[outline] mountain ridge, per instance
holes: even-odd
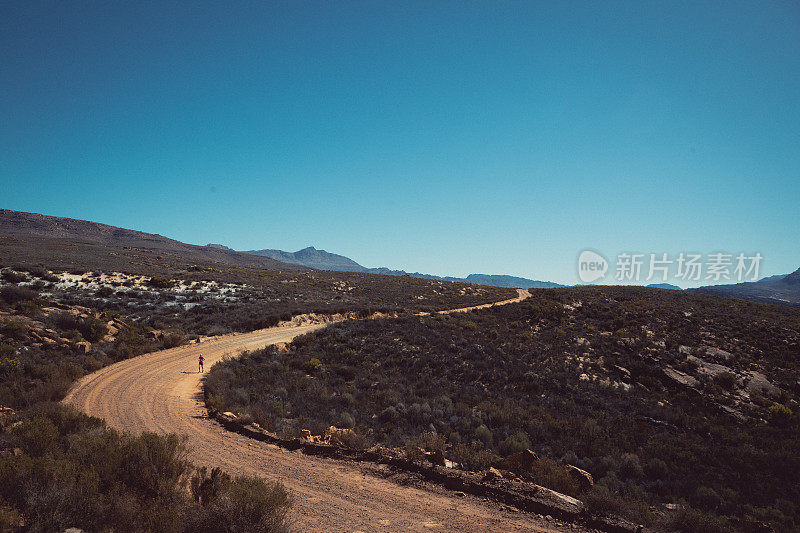
[[[748,282],[732,284],[699,287],[690,290],[719,296],[734,297],[761,302],[800,306],[800,269],[787,275],[771,276],[755,282]]]
[[[535,280],[527,278],[507,275],[491,274],[470,274],[464,278],[449,276],[439,276],[428,274],[391,269],[384,267],[368,268],[345,256],[310,246],[294,252],[287,252],[282,250],[272,249],[253,250],[241,252],[270,258],[287,263],[301,265],[321,270],[329,270],[397,276],[407,276],[425,279],[432,279],[509,288],[554,288],[565,286],[554,282]],[[231,249],[223,245],[217,244],[208,244],[207,247]]]

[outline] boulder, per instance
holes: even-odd
[[[747,391],[771,395],[775,395],[779,393],[780,389],[769,381],[765,375],[756,371],[749,371],[744,374],[749,377],[746,384]]]
[[[690,387],[696,387],[699,383],[695,378],[683,372],[677,370],[668,366],[663,369],[664,374],[671,379],[683,385]]]
[[[588,472],[572,465],[567,464],[565,467],[571,479],[573,479],[578,484],[580,492],[585,492],[591,489],[594,483],[592,475]]]
[[[75,344],[76,348],[82,349],[84,353],[88,353],[91,349],[91,345],[92,344],[87,341],[80,341]]]
[[[502,475],[495,467],[490,467],[486,472],[483,477],[483,481],[493,481],[497,480],[502,479]]]
[[[531,471],[538,460],[537,454],[529,449],[527,449],[512,454],[503,459],[498,466],[503,469],[513,472],[527,472]]]

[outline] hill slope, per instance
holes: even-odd
[[[121,228],[95,222],[31,213],[0,209],[0,236],[4,236],[25,239],[34,238],[56,240],[65,240],[147,250],[159,253],[179,256],[188,261],[207,261],[227,263],[233,265],[279,270],[304,270],[308,267],[296,264],[288,264],[269,258],[213,247],[191,245],[159,235]]]
[[[734,297],[763,302],[796,305],[800,305],[800,269],[788,275],[782,276],[773,276],[754,282],[700,287],[692,290],[699,292],[721,296]]]
[[[267,349],[215,366],[206,380],[206,391],[217,409],[252,413],[260,425],[291,437],[305,428],[316,435],[331,425],[349,427],[373,443],[392,446],[431,441],[431,431],[445,456],[472,469],[501,464],[496,458],[529,448],[545,461],[570,463],[591,473],[603,495],[637,496],[649,505],[684,500],[725,522],[717,530],[755,530],[758,522],[770,522],[774,530],[793,530],[800,516],[797,507],[785,504],[800,499],[800,462],[795,451],[800,445],[800,419],[797,414],[800,362],[800,309],[730,300],[697,293],[634,287],[580,287],[536,291],[524,302],[462,314],[340,323],[296,339],[284,350]],[[554,477],[552,488],[565,492],[570,486]],[[547,487],[547,472],[534,472]],[[688,530],[715,531],[707,526]]]

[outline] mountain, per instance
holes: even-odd
[[[261,250],[245,251],[244,253],[270,258],[279,261],[291,264],[302,265],[321,270],[326,270],[356,272],[368,272],[369,270],[352,260],[344,256],[317,249],[312,246],[295,252],[287,252],[280,250],[267,249]],[[219,245],[208,245],[211,246],[221,246]]]
[[[699,287],[691,290],[719,296],[735,297],[762,302],[796,305],[800,305],[800,268],[792,273],[787,275],[773,276],[754,282]]]
[[[552,288],[564,286],[556,283],[505,275],[477,274],[471,274],[465,278],[438,276],[416,272],[410,273],[403,270],[395,270],[384,267],[372,268],[365,267],[345,256],[317,249],[312,246],[295,252],[289,252],[272,249],[245,251],[245,253],[266,257],[287,263],[306,266],[321,270],[343,271],[396,276],[408,276],[417,278],[459,282],[510,288]],[[231,249],[218,244],[209,244],[208,246]]]
[[[655,288],[659,288],[669,290],[683,290],[682,288],[676,285],[668,283],[659,283],[657,284],[652,284],[648,285],[648,287]]]
[[[565,286],[552,282],[541,281],[506,275],[474,274],[470,274],[465,279],[451,278],[444,279],[463,281],[470,283],[500,287],[519,288],[553,288]]]
[[[121,228],[94,222],[4,209],[0,209],[0,236],[9,238],[65,241],[144,250],[164,255],[179,256],[183,261],[225,263],[240,266],[281,270],[305,270],[302,266],[277,261],[273,259],[235,251],[222,247],[199,246],[188,244],[159,235]]]

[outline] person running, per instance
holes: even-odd
[[[203,365],[204,363],[204,358],[201,352],[198,359],[199,367],[198,373],[202,373],[204,369]]]

